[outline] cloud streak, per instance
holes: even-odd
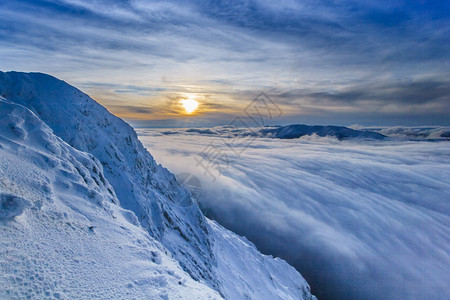
[[[149,114],[148,119],[159,119],[163,111],[156,111],[163,99],[181,93],[192,92],[212,95],[210,104],[232,105],[237,113],[243,104],[261,91],[274,91],[286,101],[285,106],[300,123],[307,117],[327,123],[354,123],[362,111],[373,125],[379,117],[394,114],[403,115],[401,122],[413,122],[419,118],[426,124],[432,114],[448,111],[449,43],[447,38],[450,28],[448,17],[449,5],[444,1],[399,1],[383,6],[370,2],[343,1],[338,4],[327,1],[282,1],[275,6],[267,1],[163,1],[97,1],[67,0],[31,1],[24,0],[1,2],[0,48],[1,68],[51,73],[81,87],[86,86],[86,92],[93,94],[106,106],[117,105],[116,101],[129,101],[128,105],[142,106],[141,99],[132,93],[136,90],[154,89],[145,100],[154,104],[153,114]],[[440,113],[439,123],[448,123],[449,114]],[[101,83],[96,87],[88,86],[89,82]],[[111,91],[106,85],[117,85]],[[132,89],[123,89],[119,86],[132,86]],[[383,104],[393,102],[395,107]],[[109,100],[104,96],[112,94]]]

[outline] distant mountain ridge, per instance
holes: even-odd
[[[356,130],[349,128],[341,126],[318,126],[320,125],[311,126],[300,124],[294,124],[292,125],[284,126],[272,128],[264,128],[259,130],[259,133],[263,136],[267,137],[271,137],[283,139],[292,139],[299,138],[306,135],[311,135],[315,134],[321,137],[329,136],[339,138],[337,139],[359,138],[382,139],[386,137],[381,134],[373,132],[367,131]]]
[[[175,134],[183,132],[210,135],[235,136],[249,136],[269,138],[290,139],[294,139],[306,136],[316,135],[322,137],[334,137],[340,140],[347,139],[361,138],[366,139],[384,139],[386,136],[380,133],[364,130],[357,130],[341,126],[329,126],[313,125],[293,124],[291,125],[283,126],[249,127],[221,126],[210,128],[192,128],[180,131],[171,130],[167,131],[162,131],[162,133],[167,135],[171,134]]]

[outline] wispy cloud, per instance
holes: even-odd
[[[130,106],[141,105],[135,95],[149,92],[148,101],[153,102],[155,114],[160,101],[169,93],[197,92],[214,95],[224,105],[235,104],[237,113],[241,108],[238,101],[246,101],[261,90],[277,89],[286,94],[298,93],[301,89],[309,90],[307,99],[300,97],[290,103],[298,118],[320,116],[332,124],[337,109],[329,109],[328,102],[343,103],[340,110],[349,115],[341,118],[352,124],[352,112],[361,111],[368,113],[382,102],[402,103],[392,111],[403,114],[405,119],[418,120],[409,106],[427,106],[436,93],[446,92],[445,87],[422,84],[412,86],[411,95],[407,95],[405,82],[422,83],[430,79],[445,84],[449,75],[449,58],[450,46],[447,38],[450,28],[448,17],[449,5],[444,1],[397,1],[381,6],[373,2],[285,1],[273,5],[270,1],[233,1],[225,3],[214,1],[121,1],[47,0],[29,1],[6,1],[0,4],[1,68],[51,73],[83,88],[101,99],[102,103],[112,106],[115,98],[128,101]],[[448,107],[428,106],[423,121]],[[106,86],[88,86],[93,81],[101,83],[132,87],[111,90]],[[384,92],[389,83],[393,85],[389,100]],[[357,109],[346,109],[349,102]],[[341,91],[334,97],[329,91]],[[104,101],[112,94],[111,100]]]

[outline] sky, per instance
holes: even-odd
[[[228,124],[238,117],[246,118],[246,108],[263,91],[280,112],[269,121],[271,125],[292,123],[376,126],[405,125],[409,126],[432,125],[450,125],[450,1],[331,1],[258,0],[250,1],[146,1],[140,0],[120,1],[86,0],[9,0],[0,2],[0,71],[10,70],[47,73],[62,79],[84,91],[111,111],[137,127],[196,127]],[[193,99],[199,103],[198,109],[191,113],[184,111],[182,100]]]

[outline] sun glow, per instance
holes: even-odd
[[[199,105],[198,101],[197,101],[193,99],[185,99],[181,101],[181,103],[183,106],[185,110],[188,114],[190,114],[195,111],[198,107]]]

